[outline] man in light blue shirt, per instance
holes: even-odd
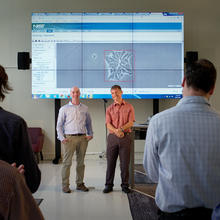
[[[73,87],[70,92],[72,99],[69,103],[60,108],[57,123],[57,129],[58,139],[63,143],[64,149],[63,159],[62,176],[62,188],[64,193],[70,193],[71,191],[69,187],[69,183],[70,169],[72,164],[72,160],[75,150],[76,152],[76,163],[77,161],[76,170],[76,180],[77,190],[88,191],[89,189],[85,186],[83,181],[84,177],[84,169],[85,171],[84,159],[87,148],[88,142],[93,138],[93,134],[91,118],[87,106],[79,102],[80,96],[80,91],[78,87]]]
[[[159,219],[211,219],[211,214],[212,210],[220,201],[220,114],[212,109],[208,100],[213,93],[216,79],[216,70],[213,64],[207,60],[199,60],[187,69],[182,83],[183,89],[183,97],[176,106],[160,113],[154,116],[150,122],[147,133],[143,163],[147,174],[154,182],[158,183],[157,187],[155,200],[159,210]]]

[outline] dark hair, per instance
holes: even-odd
[[[117,89],[121,90],[121,87],[118,85],[114,85],[110,88],[112,89],[110,90]]]
[[[186,71],[185,76],[186,82],[188,87],[191,87],[196,90],[201,90],[207,93],[214,87],[216,80],[217,73],[216,72],[215,66],[208,60],[204,59],[201,59],[196,62],[188,67]]]
[[[5,94],[12,90],[12,89],[9,85],[8,80],[8,76],[5,71],[4,66],[3,68],[0,64],[0,101],[3,101],[5,97]]]

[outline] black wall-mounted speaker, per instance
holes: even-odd
[[[186,52],[186,56],[184,60],[184,61],[186,64],[187,65],[191,65],[192,64],[198,60],[198,52],[196,51],[188,51]]]
[[[31,61],[29,52],[18,52],[17,57],[17,63],[18,69],[27,70],[25,69],[30,69],[30,65]]]

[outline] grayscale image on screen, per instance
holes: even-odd
[[[85,44],[69,43],[61,44],[57,43],[57,88],[66,88],[74,84],[80,87],[93,88],[107,88],[114,84],[120,83],[125,87],[142,88],[146,87],[153,88],[168,87],[172,85],[180,85],[181,81],[181,51],[182,49],[181,44],[133,44],[106,44],[97,43]]]

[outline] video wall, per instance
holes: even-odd
[[[123,88],[124,98],[135,98],[139,99],[152,98],[181,98],[182,91],[181,84],[183,78],[184,64],[184,18],[182,13],[32,13],[32,98],[47,98],[51,99],[60,98],[69,98],[70,88],[77,85],[81,91],[81,98],[92,98],[94,99],[111,98],[110,91],[111,86],[117,84]]]

